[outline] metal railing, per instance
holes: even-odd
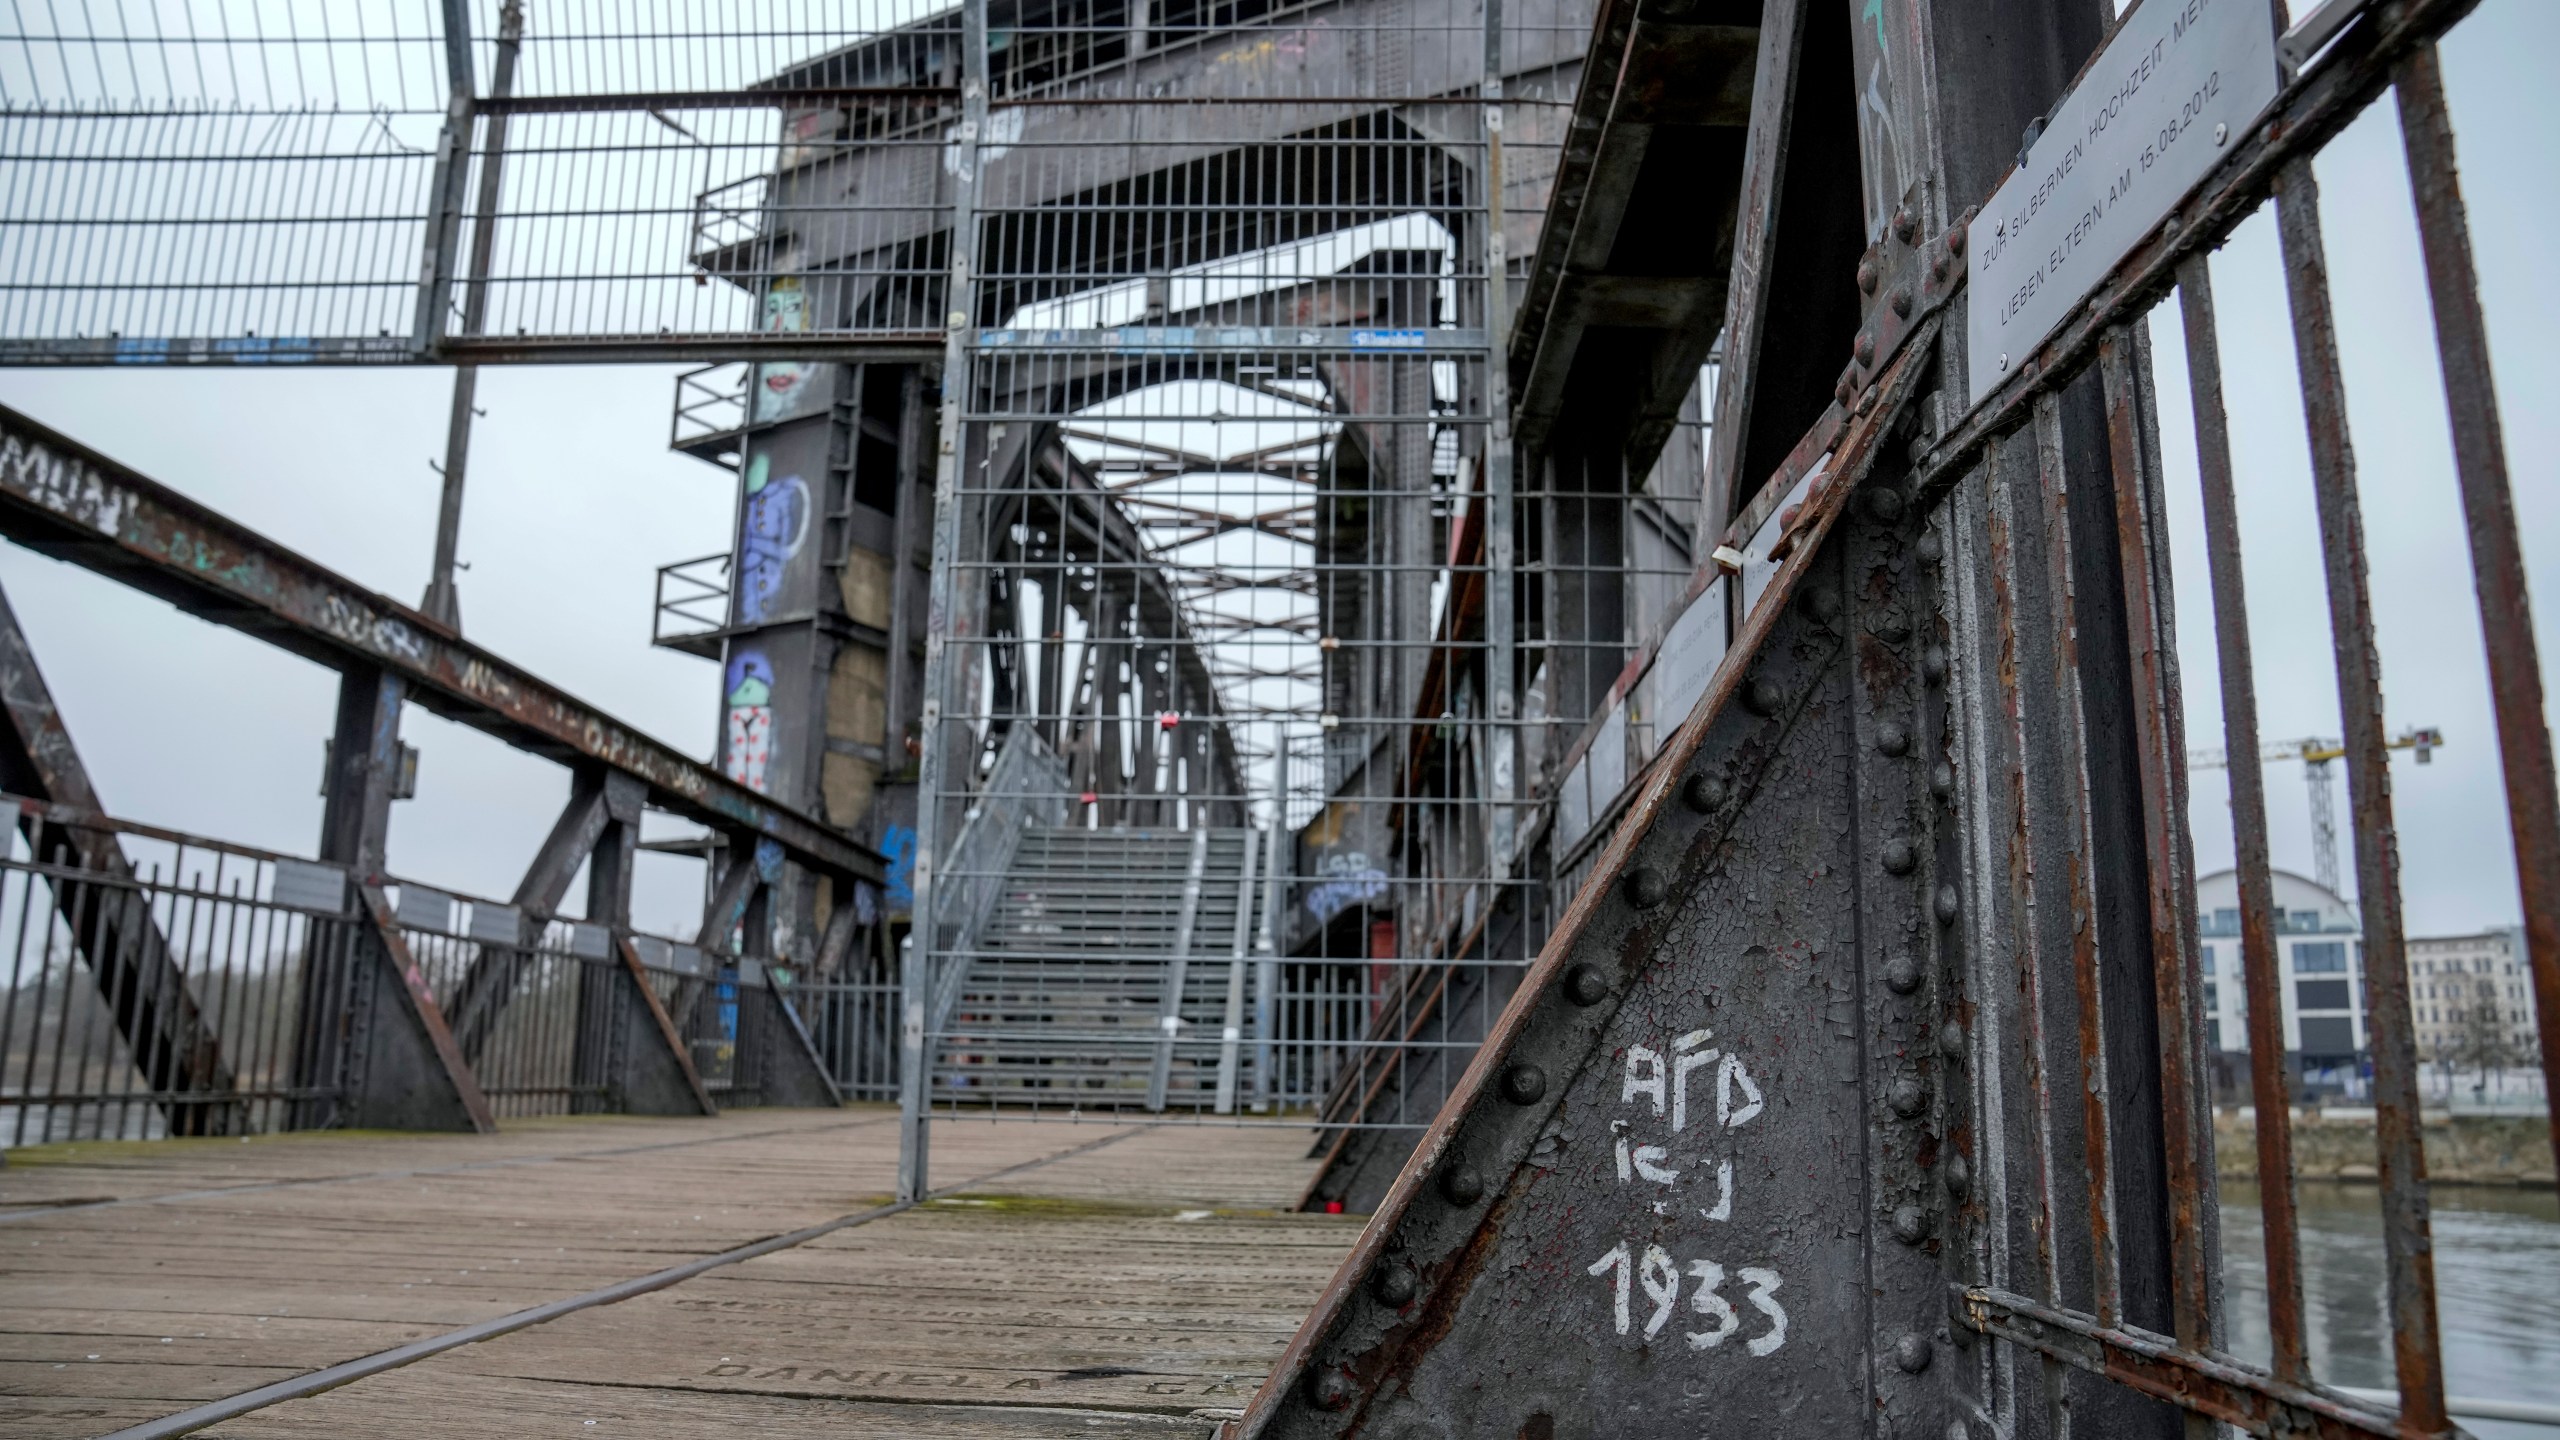
[[[495,1118],[630,1109],[634,1074],[660,1071],[658,1100],[692,1082],[664,1062],[667,1040],[683,1045],[705,1099],[764,1104],[774,1049],[804,1054],[788,1012],[811,1004],[783,974],[683,942],[571,919],[528,915],[517,907],[394,879],[371,891],[343,868],[28,800],[0,795],[0,987],[0,1145],[192,1135],[241,1135],[362,1123],[384,1086],[436,1085],[435,1075],[385,1077],[361,1036],[411,1024]],[[894,1058],[895,1042],[839,1031],[838,1048],[854,1071]],[[408,970],[417,1018],[404,1019],[392,986]]]
[[[718,638],[730,622],[730,575],[733,557],[725,552],[659,566],[656,575],[651,644],[719,659]]]
[[[143,835],[138,864],[113,851],[116,838],[38,802],[9,801],[0,872],[0,1142],[12,1145],[77,1140],[247,1134],[325,1121],[338,1081],[303,1048],[303,1015],[330,1009],[356,959],[362,928],[347,908],[347,877],[336,869],[162,832]]]

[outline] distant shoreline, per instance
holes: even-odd
[[[2429,1184],[2549,1190],[2555,1188],[2549,1122],[2541,1116],[2453,1116],[2436,1113],[2422,1119]],[[2365,1184],[2376,1183],[2374,1121],[2370,1111],[2297,1115],[2292,1131],[2296,1179]],[[2215,1116],[2216,1167],[2219,1178],[2253,1181],[2258,1177],[2253,1115],[2226,1108]]]

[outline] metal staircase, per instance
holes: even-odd
[[[1066,1104],[1083,1108],[1199,1109],[1232,1114],[1243,1064],[1249,963],[1266,955],[1270,837],[1250,829],[1085,829],[1034,825],[1023,829],[991,908],[967,954],[940,1048],[941,1093],[995,1103]]]

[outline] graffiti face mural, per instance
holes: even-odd
[[[774,671],[763,651],[746,647],[733,652],[728,661],[725,686],[725,724],[722,749],[723,771],[729,778],[760,793],[767,793],[774,732]]]
[[[798,413],[804,395],[821,367],[817,362],[781,361],[759,366],[754,401],[754,419],[760,422],[775,421]],[[776,280],[763,299],[762,326],[767,333],[804,333],[809,327],[808,294],[796,278],[786,277]]]
[[[795,474],[772,480],[767,456],[757,453],[747,466],[738,587],[737,620],[742,626],[762,623],[778,615],[788,564],[805,540],[811,516],[808,489],[803,479]]]

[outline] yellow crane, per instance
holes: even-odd
[[[2269,743],[2262,747],[2259,758],[2267,762],[2298,760],[2304,763],[2308,788],[2317,883],[2337,894],[2341,883],[2335,829],[2331,764],[2346,753],[2341,739],[2315,737]],[[2418,764],[2431,763],[2433,750],[2445,744],[2440,728],[2409,728],[2386,742],[2386,750],[2413,750]],[[2189,750],[2190,770],[2228,767],[2228,754],[2224,748]]]

